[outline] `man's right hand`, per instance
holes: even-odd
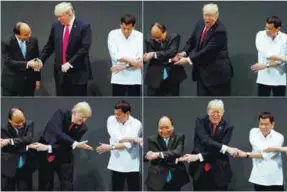
[[[238,156],[239,152],[239,150],[237,148],[229,147],[228,146],[227,151],[230,155],[236,157],[234,156]]]
[[[36,62],[33,58],[33,60],[28,61],[27,66],[27,68],[31,68],[35,70],[33,71],[40,71],[43,66],[42,62],[40,61],[42,60],[36,60]]]
[[[76,146],[76,148],[87,150],[93,150],[93,147],[92,147],[85,143],[78,143]]]
[[[176,55],[179,56],[181,58],[186,56],[186,53],[185,52],[181,52]]]

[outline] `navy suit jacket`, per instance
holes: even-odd
[[[89,51],[92,41],[92,34],[90,25],[81,20],[75,19],[73,25],[71,29],[70,34],[69,41],[66,54],[66,60],[74,67],[69,69],[67,73],[61,73],[62,57],[62,47],[63,35],[64,27],[59,21],[53,24],[48,41],[41,52],[40,57],[43,63],[46,61],[53,52],[55,53],[54,64],[54,74],[56,82],[62,82],[60,81],[68,82],[72,84],[87,84],[88,80],[92,79],[91,67],[89,57]]]
[[[41,137],[39,142],[53,146],[52,147],[52,154],[54,154],[56,159],[60,159],[62,161],[72,161],[73,159],[72,149],[72,145],[75,141],[79,141],[86,132],[88,127],[84,124],[80,125],[82,126],[74,125],[70,132],[69,133],[69,128],[71,124],[71,120],[72,114],[70,110],[62,109],[60,109],[55,112],[53,116],[48,122]]]

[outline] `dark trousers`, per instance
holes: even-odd
[[[116,84],[112,84],[112,95],[115,96],[141,96],[141,85],[124,85]]]
[[[125,181],[127,181],[128,191],[141,191],[140,184],[140,177],[139,172],[129,172],[125,173],[121,172],[112,171],[112,191],[124,191],[124,187]]]
[[[273,94],[273,96],[285,96],[285,94],[286,86],[272,86],[260,84],[258,84],[258,96],[270,96],[272,92]]]
[[[199,180],[193,180],[193,190],[196,191],[227,191],[228,189],[228,184],[224,186],[217,186],[211,173],[203,171],[198,179]]]
[[[201,80],[198,80],[197,83],[197,96],[230,96],[231,94],[231,81],[227,81],[226,83],[218,85],[212,86],[205,86]]]
[[[47,156],[46,154],[40,157],[40,164],[38,172],[39,191],[53,191],[54,187],[54,172],[55,174],[55,171],[59,178],[61,187],[61,191],[72,191],[73,189],[73,162],[65,162],[65,163],[57,161],[57,156],[55,160],[55,161],[49,163],[47,160]]]
[[[56,83],[56,95],[59,96],[87,96],[87,84],[82,84],[76,85],[68,83],[64,83],[60,84]]]
[[[1,176],[1,191],[16,191],[14,190],[21,191],[32,191],[32,172],[25,167],[25,164],[22,168],[18,169],[17,168],[16,175],[13,177],[9,177],[2,175]]]
[[[34,96],[35,88],[35,83],[33,84],[29,83],[25,83],[23,87],[21,87],[21,90],[17,91],[15,91],[2,87],[2,96]]]
[[[181,191],[181,187],[177,187],[177,185],[171,182],[167,183],[166,183],[163,188],[164,189],[158,190],[156,190],[152,188],[148,187],[148,191]]]
[[[276,185],[266,186],[255,184],[254,185],[254,190],[257,191],[284,191],[284,185]]]
[[[160,87],[158,88],[154,88],[148,87],[147,94],[149,96],[179,96],[179,92],[180,84],[175,84],[169,81],[171,80],[167,79],[162,81],[161,80]]]

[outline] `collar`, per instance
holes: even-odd
[[[128,37],[128,38],[125,37],[120,27],[120,33],[122,37],[126,40],[128,40],[132,37],[130,36],[133,36],[134,32],[135,29],[132,30],[132,31]]]
[[[18,43],[19,44],[23,42],[25,43],[27,41],[23,41],[19,39],[18,38],[15,34],[15,37]]]

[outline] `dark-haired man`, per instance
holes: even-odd
[[[142,65],[143,43],[143,34],[135,29],[136,19],[133,15],[127,14],[121,18],[120,29],[115,29],[110,32],[108,36],[108,46],[109,52],[111,59],[112,65],[111,69],[112,75],[111,74],[112,94],[114,96],[141,96],[142,72],[141,73]]]
[[[31,29],[27,23],[19,22],[15,24],[13,31],[13,35],[7,40],[2,42],[2,52],[3,64],[1,85],[2,87],[2,96],[34,96],[34,91],[40,88],[40,82],[41,78],[40,71],[42,64],[36,60],[39,55],[38,39],[31,37]]]
[[[2,191],[12,191],[16,190],[16,186],[18,191],[28,191],[32,190],[32,166],[30,153],[27,151],[34,146],[30,144],[32,143],[33,137],[34,122],[26,119],[24,113],[18,108],[12,108],[9,112],[8,117],[8,121],[7,125],[2,126],[1,131],[1,188]]]
[[[286,84],[286,66],[287,46],[287,35],[280,31],[282,23],[279,17],[275,16],[271,16],[266,19],[265,30],[259,31],[256,36],[256,46],[258,53],[258,63],[251,66],[252,70],[258,73],[257,76],[258,92],[258,96],[270,96],[272,91],[273,96],[285,96]]]
[[[140,145],[135,142],[122,142],[122,140],[128,137],[135,138],[141,136],[142,130],[142,125],[140,121],[132,116],[131,115],[131,107],[129,103],[125,101],[119,101],[114,108],[114,115],[110,116],[107,121],[107,128],[110,138],[110,145],[106,144],[102,144],[96,148],[98,153],[111,152],[109,161],[108,165],[108,169],[112,171],[112,187],[111,191],[124,191],[124,186],[126,180],[127,182],[129,191],[137,191],[141,190],[140,185]]]
[[[283,181],[284,182],[283,176],[282,161],[282,157],[280,152],[266,152],[266,149],[271,148],[281,148],[283,144],[284,140],[284,136],[278,132],[274,130],[274,126],[275,122],[274,116],[269,112],[265,112],[260,114],[258,118],[259,122],[259,128],[251,128],[249,135],[249,141],[252,147],[252,153],[240,151],[239,152],[238,156],[244,158],[252,158],[253,166],[249,180],[249,182],[253,183],[255,191],[284,191]]]
[[[144,56],[144,62],[149,62],[145,75],[145,81],[148,87],[147,94],[149,96],[179,96],[179,87],[181,82],[186,79],[186,75],[185,71],[183,67],[174,65],[174,61],[172,59],[177,53],[179,48],[180,42],[180,35],[173,33],[169,33],[164,25],[157,22],[152,24],[151,31],[151,37],[145,40],[146,52]]]

